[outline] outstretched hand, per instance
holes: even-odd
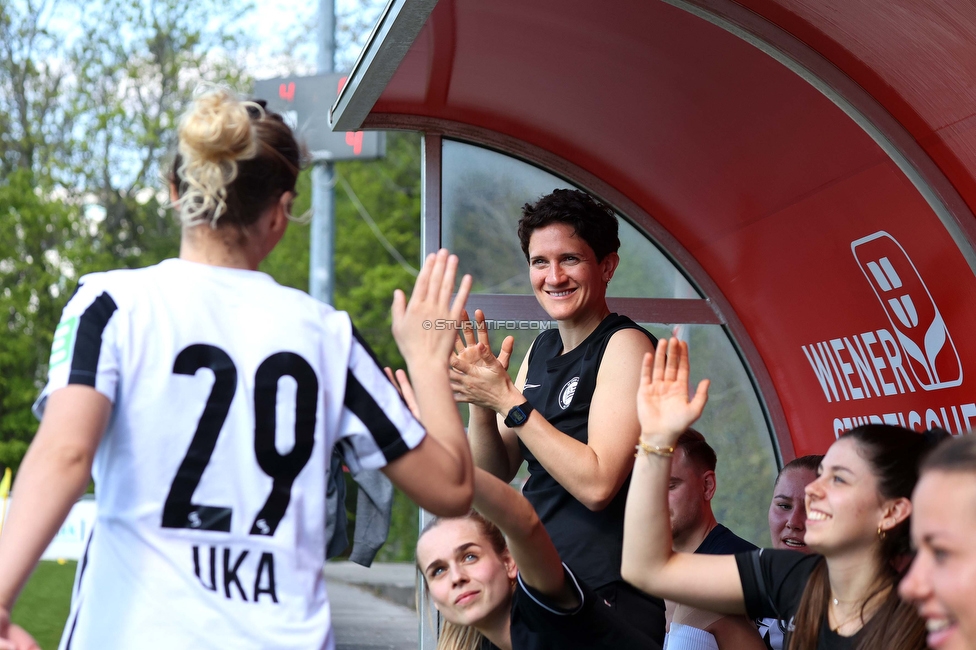
[[[462,279],[455,298],[451,301],[459,259],[442,248],[437,254],[429,254],[418,276],[409,303],[401,290],[395,290],[392,308],[392,329],[395,340],[408,365],[430,359],[447,362],[460,322],[461,315],[472,284],[471,275],[465,275]]]
[[[681,434],[700,417],[706,404],[709,380],[703,379],[699,384],[693,397],[689,398],[689,359],[687,343],[672,338],[668,341],[660,340],[655,354],[646,353],[643,361],[640,384],[637,395],[638,416],[641,426],[641,440],[661,446],[673,446]]]

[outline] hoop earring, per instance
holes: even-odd
[[[881,524],[880,523],[878,529],[877,533],[879,540],[884,540],[886,536],[886,531],[883,529]]]

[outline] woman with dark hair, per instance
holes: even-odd
[[[911,567],[899,587],[900,596],[916,607],[919,615],[925,619],[928,631],[927,644],[934,650],[976,650],[976,515],[976,438],[970,434],[944,443],[937,447],[923,464],[920,479],[913,494],[912,539],[917,552]]]
[[[19,471],[0,547],[0,636],[7,637],[2,624],[39,557],[93,477],[98,509],[78,572],[61,648],[335,648],[322,570],[326,548],[326,488],[332,448],[338,444],[349,467],[381,469],[419,505],[445,515],[467,512],[473,492],[473,463],[447,378],[453,335],[421,327],[424,320],[458,320],[471,284],[466,276],[452,305],[457,259],[443,251],[427,258],[408,305],[400,290],[393,297],[393,332],[411,372],[423,379],[418,396],[427,430],[411,415],[345,314],[276,282],[256,269],[285,233],[300,166],[299,145],[281,117],[220,89],[198,97],[181,121],[172,190],[182,223],[181,256],[144,269],[118,270],[83,276],[55,334],[48,381],[34,409],[44,418]],[[4,650],[22,643],[12,637],[0,642]]]
[[[809,552],[804,540],[806,528],[805,487],[816,479],[824,455],[808,455],[796,458],[788,463],[780,470],[774,483],[773,496],[770,503],[768,517],[772,548],[776,549]]]
[[[815,554],[769,549],[727,556],[706,556],[672,553],[667,505],[670,460],[676,439],[701,415],[707,399],[708,381],[704,380],[689,400],[687,345],[674,339],[659,343],[656,355],[645,356],[637,402],[641,428],[631,493],[627,505],[622,572],[624,578],[649,593],[704,609],[787,621],[789,650],[912,650],[924,648],[924,625],[911,607],[900,601],[895,590],[906,565],[911,492],[917,480],[919,460],[930,446],[926,436],[890,425],[867,425],[850,430],[831,445],[820,466],[819,477],[804,488],[807,514],[805,542]]]
[[[823,455],[807,455],[793,459],[781,469],[776,478],[768,513],[768,522],[773,549],[793,550],[809,554],[810,550],[805,541],[806,523],[805,488],[817,478],[817,473],[823,459]],[[784,650],[784,634],[788,622],[772,618],[765,618],[758,622],[760,633],[770,650]]]
[[[631,396],[637,388],[640,358],[653,349],[655,339],[627,317],[610,313],[605,294],[618,264],[618,226],[613,210],[579,190],[557,190],[524,208],[519,225],[519,240],[529,266],[530,281],[537,300],[558,326],[539,335],[524,358],[514,383],[506,372],[514,341],[507,337],[497,359],[491,354],[483,313],[476,311],[477,341],[470,331],[452,362],[452,387],[459,401],[470,403],[469,435],[476,464],[506,482],[511,481],[525,459],[530,474],[522,492],[535,508],[564,561],[607,602],[661,643],[664,636],[664,605],[622,582],[619,574],[624,506],[633,462],[632,445],[640,430]]]

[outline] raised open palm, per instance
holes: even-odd
[[[392,308],[392,334],[405,360],[428,358],[448,360],[455,335],[472,282],[470,275],[463,276],[454,299],[452,297],[458,263],[457,257],[449,254],[445,248],[436,253],[428,255],[415,283],[413,292],[408,302],[402,290],[395,290]]]
[[[687,344],[672,337],[669,341],[660,340],[655,354],[647,353],[643,361],[640,384],[637,395],[638,416],[641,426],[641,439],[663,446],[672,446],[686,429],[701,416],[706,403],[709,380],[703,379],[699,384],[693,397],[689,398],[689,360]]]

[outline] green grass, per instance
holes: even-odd
[[[77,563],[73,561],[67,561],[63,565],[53,561],[41,561],[37,567],[21,595],[12,613],[12,620],[32,634],[43,650],[52,650],[57,648],[61,634],[69,613],[72,586]]]

